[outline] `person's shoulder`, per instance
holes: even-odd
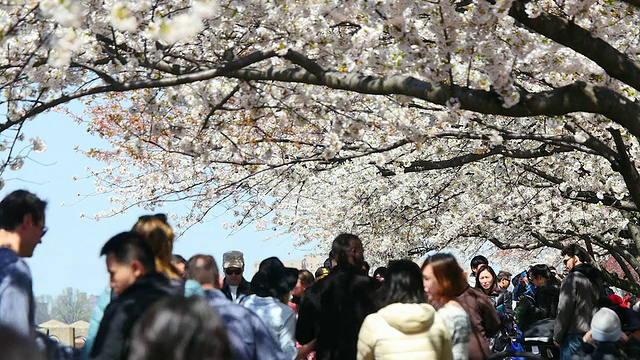
[[[3,277],[8,278],[12,278],[11,283],[26,283],[30,282],[32,277],[30,269],[27,263],[23,259],[16,255],[13,258],[10,254],[9,257],[12,257],[11,261],[5,261],[2,267],[2,273]]]
[[[26,262],[11,249],[4,247],[0,247],[0,267],[5,271],[24,271],[29,272],[29,268]]]

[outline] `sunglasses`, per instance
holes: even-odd
[[[228,275],[241,275],[243,271],[240,269],[226,269],[225,272]]]
[[[563,264],[566,265],[567,265],[568,261],[571,259],[569,258],[565,258],[567,259],[563,259]]]
[[[43,237],[48,231],[48,227],[45,226],[45,228],[44,226],[41,232],[41,237]]]
[[[150,215],[144,215],[139,217],[138,221],[150,221],[156,219],[161,221],[165,223],[167,223],[168,219],[166,214],[162,213],[156,213],[158,214]]]

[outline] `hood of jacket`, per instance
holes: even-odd
[[[378,313],[389,325],[404,333],[412,333],[425,331],[430,328],[433,324],[436,311],[431,305],[425,304],[415,304],[393,303],[379,310]]]
[[[570,272],[577,272],[582,274],[587,277],[590,281],[597,289],[601,296],[605,296],[604,293],[604,281],[600,272],[600,271],[591,265],[586,263],[582,263],[575,266]]]
[[[591,265],[586,263],[582,263],[575,266],[574,267],[571,271],[572,272],[577,272],[581,273],[587,277],[590,281],[595,283],[600,282],[600,283],[603,281],[602,278],[600,271]]]
[[[137,296],[141,294],[152,296],[157,296],[156,294],[176,295],[180,295],[182,294],[181,290],[171,285],[170,281],[164,274],[156,272],[151,272],[140,277],[128,288],[119,297],[130,296]]]
[[[18,261],[19,257],[12,249],[4,247],[0,247],[0,268],[3,268],[12,264]]]

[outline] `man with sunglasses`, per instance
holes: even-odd
[[[45,224],[45,214],[46,202],[29,192],[22,190],[17,190],[6,196],[0,203],[0,325],[6,326],[27,337],[35,340],[35,306],[32,288],[32,279],[29,267],[23,259],[31,257],[36,246],[41,242],[41,238],[47,231]]]
[[[223,268],[225,273],[225,277],[223,282],[223,286],[221,290],[229,300],[235,301],[242,298],[246,295],[250,294],[250,283],[243,277],[244,265],[245,267],[243,253],[239,251],[230,251],[223,254]]]
[[[565,247],[561,252],[565,269],[569,272],[561,284],[556,320],[553,337],[554,344],[560,347],[560,360],[569,359],[581,346],[583,335],[589,330],[594,310],[599,299],[605,296],[605,289],[601,273],[589,263],[590,259],[586,251],[577,244],[573,243]]]

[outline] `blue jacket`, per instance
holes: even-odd
[[[261,297],[254,294],[244,297],[241,302],[241,305],[256,313],[264,322],[269,329],[274,339],[278,342],[280,347],[283,351],[286,359],[294,360],[297,354],[295,335],[296,316],[292,308],[284,304],[274,297]]]
[[[255,313],[239,304],[233,302],[226,298],[225,294],[218,290],[213,290],[207,289],[204,296],[212,307],[222,318],[226,326],[229,339],[236,356],[236,360],[278,360],[285,359],[285,356],[278,344],[271,334],[269,329]]]
[[[82,350],[81,360],[88,360],[91,351],[97,334],[100,323],[104,315],[104,311],[111,301],[112,299],[112,294],[111,290],[108,286],[100,296],[94,308],[90,322],[90,325],[86,339],[85,345]],[[193,280],[187,280],[184,285],[184,293],[186,297],[189,297],[204,294],[199,283]]]
[[[0,247],[0,324],[12,328],[23,336],[32,337],[35,335],[35,303],[32,291],[32,279],[29,267],[14,251],[8,248]]]

